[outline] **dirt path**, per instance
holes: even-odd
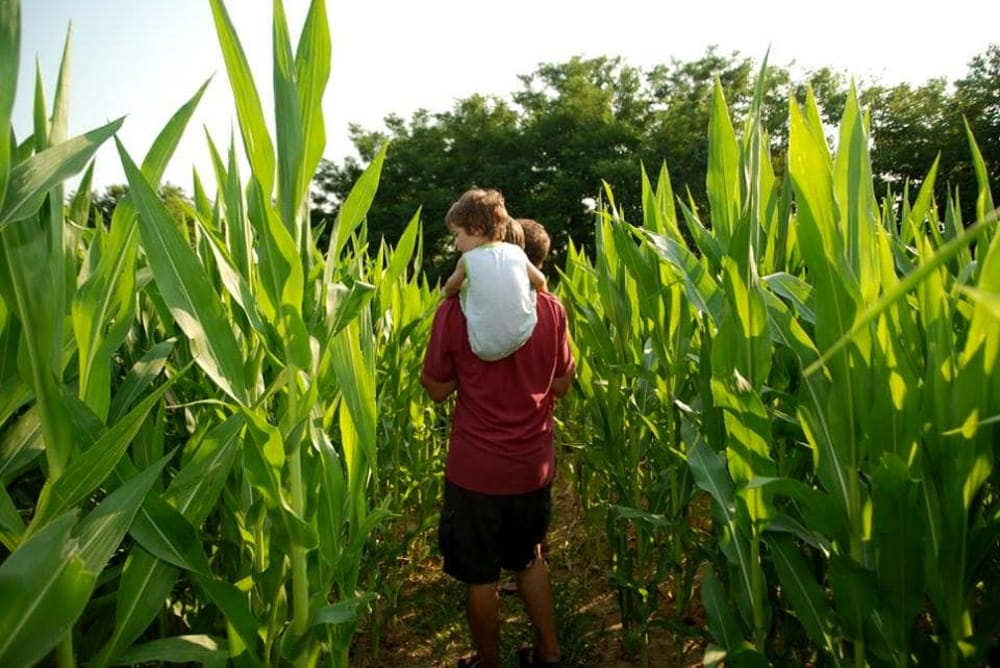
[[[555,482],[553,523],[547,547],[547,559],[551,572],[557,610],[557,620],[566,666],[628,668],[642,666],[638,656],[624,656],[620,639],[620,621],[615,590],[608,577],[609,566],[599,538],[593,536],[572,491],[569,476],[563,476]],[[350,664],[359,668],[448,668],[469,651],[464,615],[464,588],[440,572],[440,558],[434,549],[429,549],[426,556],[410,566],[411,573],[399,594],[398,611],[394,618],[387,621],[376,652],[371,634],[359,634]],[[648,647],[648,665],[652,667],[700,667],[704,643],[697,632],[704,623],[697,611],[689,622],[691,632],[682,637],[668,629],[652,629]],[[514,667],[516,649],[530,640],[530,629],[512,579],[501,581],[502,651],[506,667]],[[660,597],[664,601],[662,615],[668,618],[672,613],[665,595]]]

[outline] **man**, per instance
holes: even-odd
[[[556,635],[553,597],[547,567],[540,554],[551,514],[551,483],[555,473],[553,438],[553,408],[555,399],[567,393],[576,372],[569,345],[566,313],[559,300],[547,292],[537,294],[537,323],[531,337],[510,356],[489,363],[472,354],[466,330],[466,322],[457,298],[445,298],[436,312],[421,379],[431,399],[438,403],[457,391],[445,473],[445,498],[439,525],[439,543],[446,573],[467,584],[467,619],[476,654],[459,662],[459,668],[497,668],[499,664],[499,606],[498,585],[501,569],[513,571],[536,636],[536,646],[520,652],[521,665],[559,667],[560,650]]]

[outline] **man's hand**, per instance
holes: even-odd
[[[551,387],[553,395],[557,398],[561,398],[567,394],[575,377],[575,368],[572,368],[567,374],[553,379]]]
[[[436,381],[421,373],[421,383],[424,387],[428,395],[434,402],[438,403],[446,399],[457,387],[457,382],[453,380],[446,382]]]

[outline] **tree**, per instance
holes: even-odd
[[[961,189],[964,219],[971,222],[974,218],[974,199],[978,190],[963,127],[960,123],[958,115],[967,121],[986,164],[990,183],[995,186],[1000,180],[1000,44],[993,44],[982,54],[975,57],[969,64],[969,71],[965,78],[956,81],[952,102],[954,109],[951,132],[954,155],[948,155],[948,179]],[[958,151],[959,142],[966,147],[964,153]]]
[[[384,143],[391,142],[378,194],[367,219],[373,236],[394,243],[417,210],[424,220],[425,267],[432,282],[449,269],[455,257],[442,221],[447,208],[467,187],[494,187],[504,193],[512,216],[533,218],[544,224],[553,240],[551,268],[559,265],[571,238],[577,246],[592,250],[593,218],[582,200],[601,197],[604,181],[611,185],[619,209],[629,221],[640,222],[640,168],[654,173],[666,162],[677,197],[691,199],[709,225],[705,190],[708,124],[716,80],[721,86],[734,122],[739,124],[750,109],[761,66],[737,53],[721,54],[711,46],[700,59],[686,63],[676,60],[644,70],[627,65],[621,58],[573,58],[566,62],[541,64],[534,73],[520,76],[521,88],[506,98],[477,95],[458,101],[450,111],[435,113],[420,109],[408,121],[394,114],[386,117],[384,130],[373,131],[352,125],[351,136],[361,158],[338,165],[324,161],[316,175],[314,196],[319,218],[332,215],[362,170]],[[859,95],[870,111],[873,169],[881,192],[889,183],[922,182],[938,153],[942,158],[938,197],[950,186],[964,193],[963,207],[974,207],[975,184],[962,118],[968,119],[995,183],[1000,156],[1000,48],[993,47],[971,62],[969,75],[955,84],[954,95],[943,80],[886,87],[872,81]],[[777,177],[782,179],[787,145],[788,96],[804,101],[807,89],[816,97],[832,143],[849,92],[846,75],[825,67],[793,80],[788,68],[768,65],[764,72],[761,112]]]

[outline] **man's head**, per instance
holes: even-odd
[[[446,226],[453,231],[464,230],[467,234],[484,237],[486,241],[500,241],[505,238],[509,217],[502,194],[498,190],[474,188],[467,191],[451,206],[445,217]]]
[[[518,246],[523,249],[525,246],[525,237],[523,229],[519,221],[512,218],[507,221],[507,230],[504,241]]]
[[[528,258],[536,267],[541,268],[548,255],[551,245],[551,241],[549,236],[543,225],[533,219],[521,218],[515,220],[519,224],[523,232],[524,241],[523,248]]]

